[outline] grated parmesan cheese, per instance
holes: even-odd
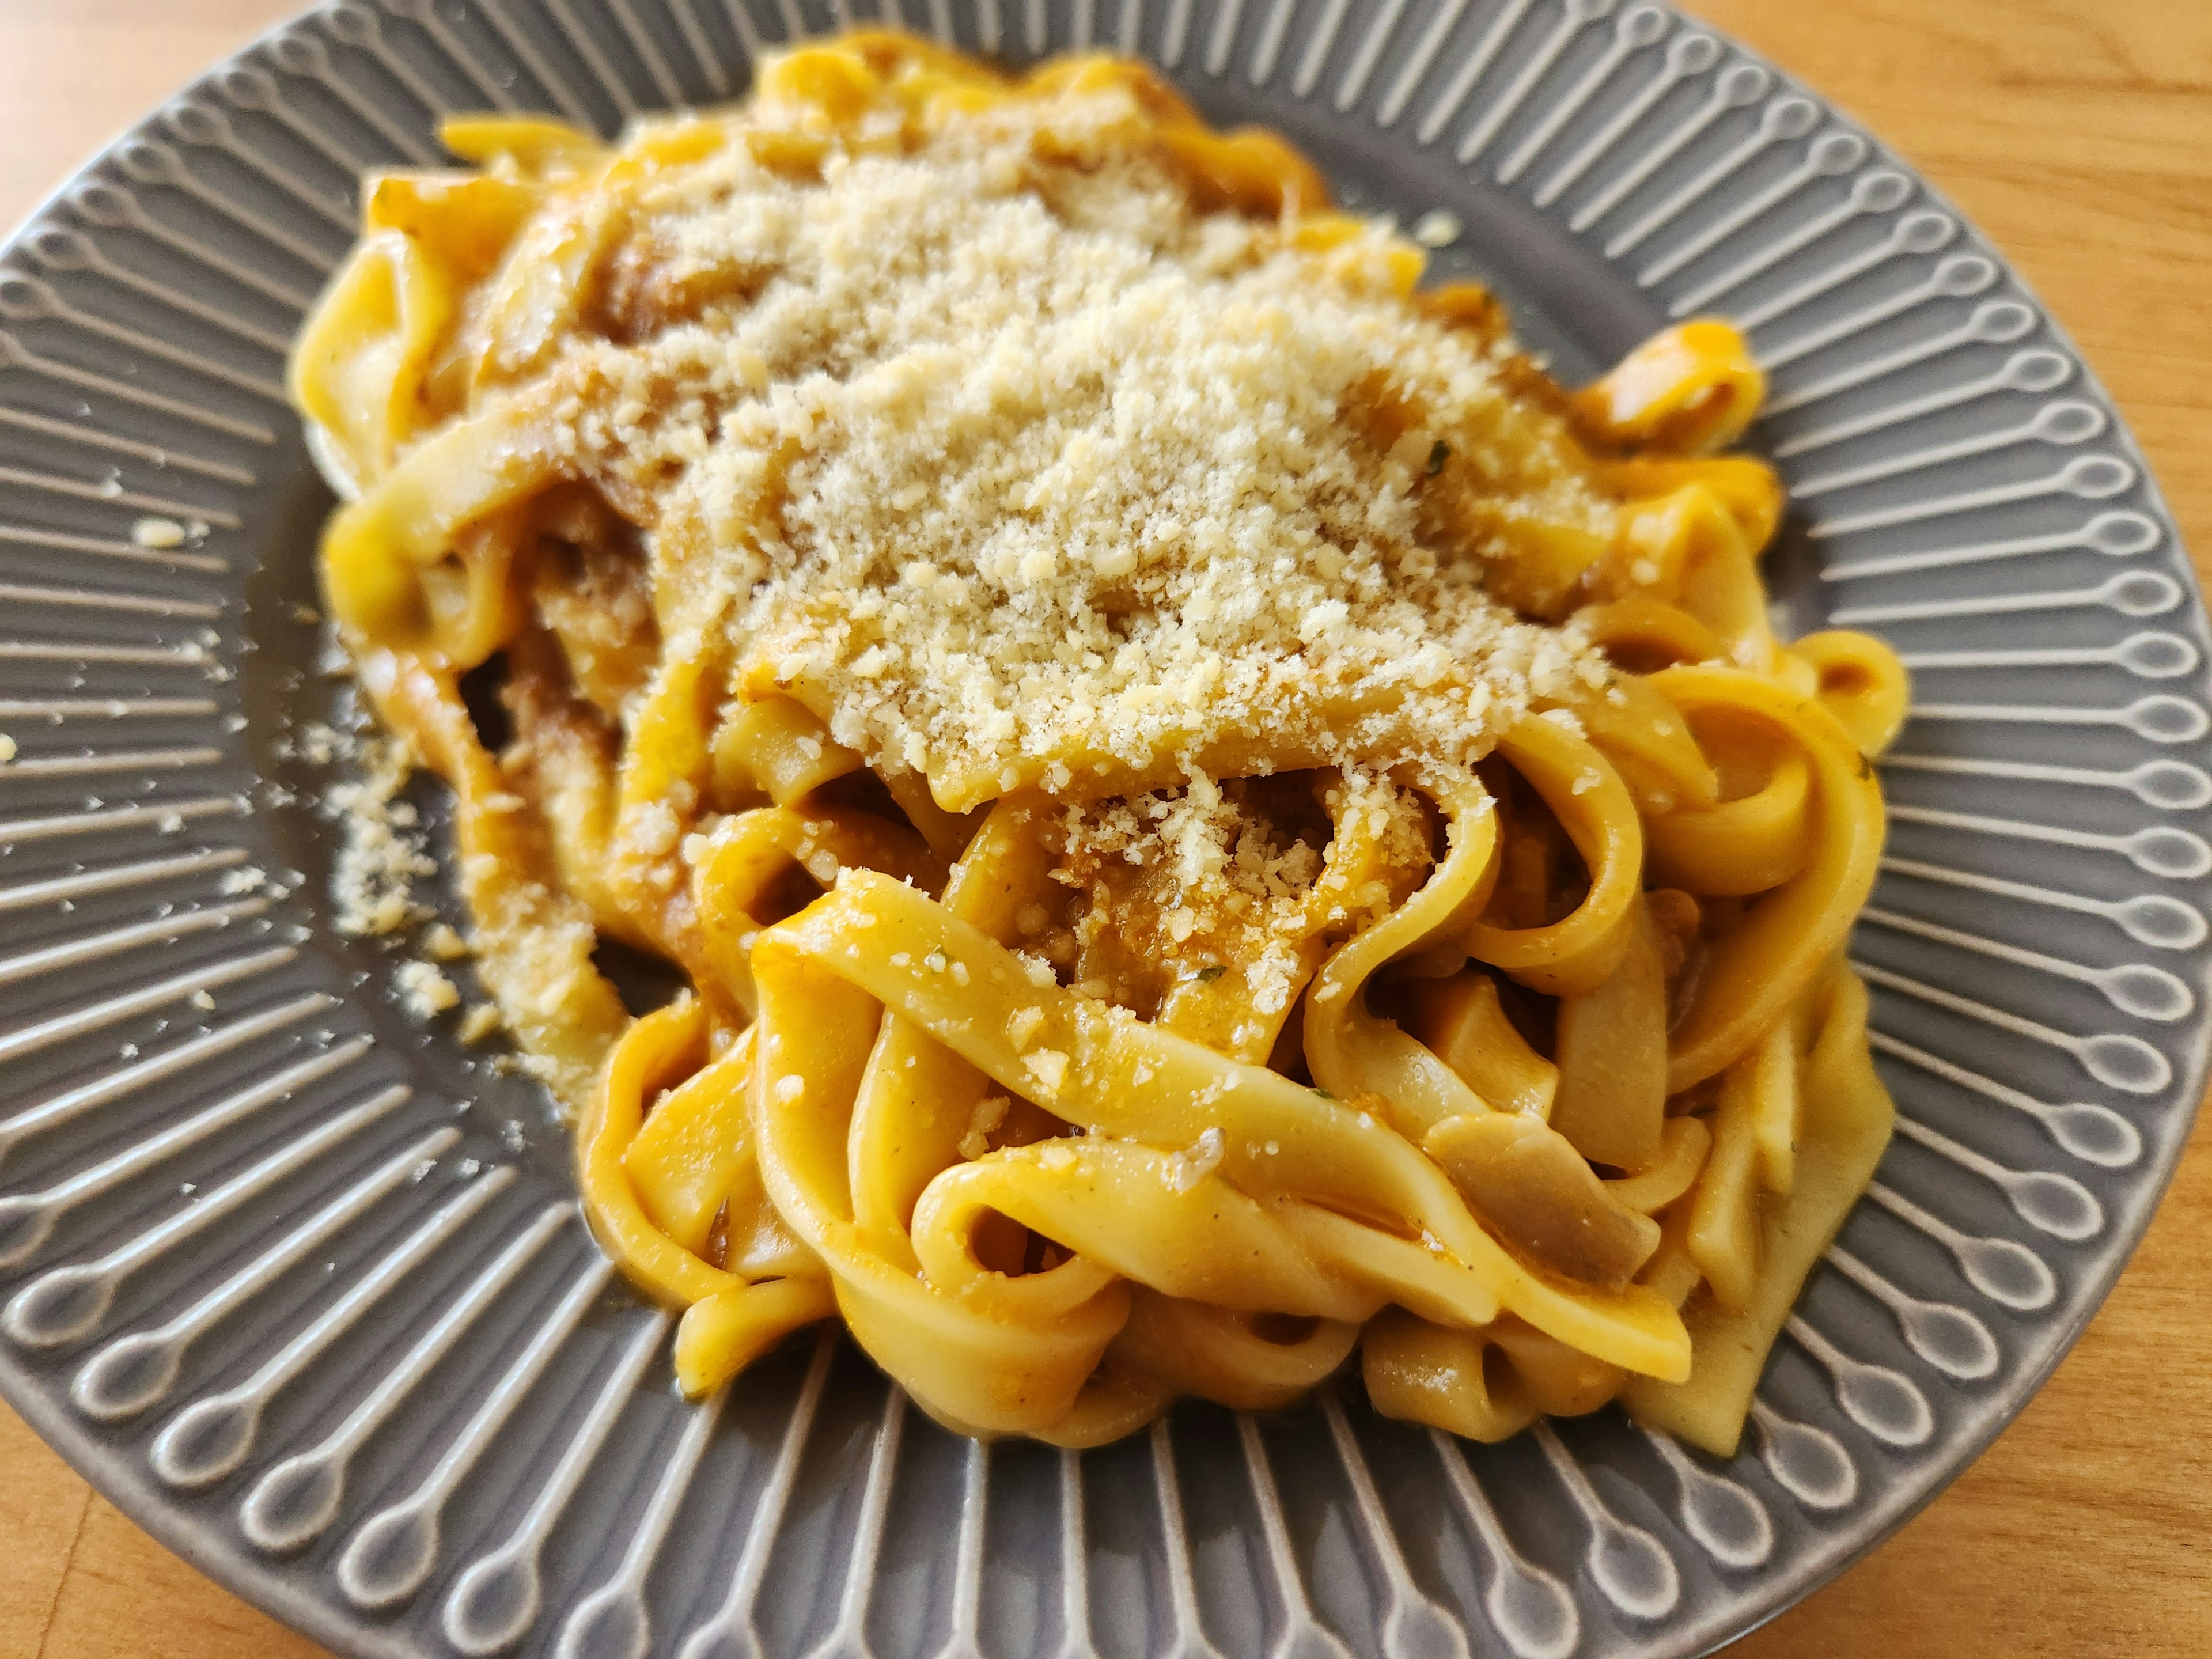
[[[332,885],[337,910],[333,923],[340,933],[355,936],[389,934],[408,925],[422,913],[413,899],[413,881],[436,874],[437,866],[424,849],[412,804],[399,799],[412,767],[404,745],[387,738],[370,737],[360,744],[361,775],[331,783],[321,800],[325,815],[343,823],[347,836],[337,860]]]
[[[1203,1131],[1191,1147],[1176,1152],[1169,1159],[1168,1176],[1170,1187],[1177,1193],[1188,1193],[1218,1170],[1225,1158],[1226,1139],[1219,1127],[1210,1127]]]
[[[1120,93],[1005,110],[952,125],[911,152],[831,154],[817,182],[775,173],[735,144],[648,191],[618,258],[655,264],[659,283],[738,293],[694,319],[569,339],[556,376],[558,435],[578,465],[655,501],[665,638],[732,637],[746,696],[805,683],[836,736],[883,772],[925,769],[941,804],[957,806],[1028,783],[1062,794],[1096,757],[1162,781],[1202,770],[1209,745],[1303,754],[1305,764],[1465,766],[1531,704],[1602,685],[1602,658],[1571,631],[1523,622],[1483,592],[1489,565],[1529,523],[1603,540],[1617,509],[1588,483],[1556,414],[1513,386],[1508,344],[1427,319],[1389,288],[1379,230],[1320,257],[1299,250],[1279,223],[1191,211],[1182,188],[1150,157],[1113,140],[1129,112]],[[1442,546],[1422,504],[1443,453],[1482,520]],[[1440,431],[1377,432],[1383,408],[1427,410]]]
[[[300,758],[314,766],[328,766],[336,762],[355,758],[357,751],[356,739],[350,734],[338,730],[322,721],[310,721],[301,729],[293,748]]]
[[[429,963],[411,959],[396,964],[392,976],[400,1006],[411,1018],[425,1023],[459,1005],[460,999],[458,988],[442,971]]]
[[[1065,1081],[1070,1061],[1067,1054],[1052,1048],[1038,1048],[1021,1056],[1024,1068],[1036,1082],[1046,1100],[1055,1098]]]
[[[991,1150],[990,1137],[1006,1120],[1011,1109],[1011,1101],[1004,1095],[992,1094],[979,1101],[972,1111],[968,1131],[957,1145],[963,1156],[970,1160],[980,1158]]]
[[[1464,225],[1457,216],[1444,209],[1434,209],[1423,215],[1413,225],[1411,234],[1413,240],[1424,247],[1437,249],[1449,246],[1463,234]]]
[[[1018,1054],[1026,1048],[1035,1038],[1044,1020],[1042,1009],[1032,1006],[1019,1008],[1008,1018],[1007,1037]]]

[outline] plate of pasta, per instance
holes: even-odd
[[[1607,0],[933,2],[927,13],[702,0],[342,0],[279,30],[154,114],[19,232],[0,266],[0,844],[10,1008],[0,1040],[0,1390],[106,1493],[197,1564],[346,1655],[1694,1655],[1738,1635],[1872,1547],[1987,1443],[2066,1351],[2149,1220],[2205,1080],[2207,626],[2171,521],[2103,392],[1998,255],[1848,118],[1664,5]]]

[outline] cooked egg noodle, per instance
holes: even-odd
[[[1379,380],[1353,388],[1342,415],[1379,453],[1413,455],[1425,537],[1486,549],[1489,595],[1607,653],[1608,675],[1492,713],[1488,754],[1419,755],[1420,687],[1393,678],[1313,683],[1238,726],[1210,720],[1202,697],[1131,745],[1079,732],[1009,757],[866,753],[844,714],[847,683],[737,633],[732,594],[691,580],[734,521],[766,570],[797,450],[769,450],[732,514],[715,520],[576,441],[577,421],[617,395],[563,351],[614,311],[672,325],[742,300],[741,283],[630,255],[650,206],[733,144],[776,175],[820,182],[848,156],[901,153],[1025,111],[1110,103],[1115,120],[1030,131],[1037,167],[1091,167],[1101,145],[1148,156],[1205,212],[1271,220],[1316,282],[1390,299],[1473,339],[1503,341],[1497,306],[1471,284],[1417,294],[1421,250],[1331,209],[1319,174],[1272,134],[1214,132],[1140,65],[1101,56],[1054,61],[1016,79],[904,36],[870,31],[769,58],[745,110],[644,121],[615,148],[534,117],[470,118],[446,133],[477,173],[384,175],[364,191],[364,237],[301,334],[290,377],[319,459],[344,495],[321,556],[330,603],[377,714],[454,792],[455,853],[483,981],[527,1057],[576,1113],[579,1181],[594,1235],[641,1291],[683,1312],[675,1365],[687,1391],[710,1392],[794,1328],[834,1315],[927,1412],[960,1431],[1089,1446],[1130,1432],[1182,1393],[1256,1410],[1295,1401],[1353,1351],[1378,1408],[1485,1440],[1620,1398],[1638,1419],[1726,1454],[1796,1288],[1869,1176],[1891,1118],[1864,1042],[1865,994],[1838,953],[1875,875],[1883,811],[1869,763],[1897,733],[1909,691],[1893,653],[1845,631],[1778,641],[1756,566],[1783,502],[1763,464],[1717,453],[1755,414],[1763,383],[1735,330],[1703,319],[1666,331],[1571,398],[1509,356],[1561,465],[1611,514],[1607,532],[1516,507],[1470,462],[1512,447]],[[1190,911],[1157,823],[1206,805],[1256,836],[1291,774],[1310,779],[1326,843],[1273,863],[1242,920]],[[693,990],[633,1020],[592,957],[603,936],[669,957]],[[480,733],[463,681],[504,668],[505,744]],[[1126,847],[1084,840],[1090,809],[1135,811]]]

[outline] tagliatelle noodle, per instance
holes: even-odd
[[[770,56],[744,106],[643,120],[612,145],[532,116],[453,119],[447,142],[476,171],[373,178],[359,246],[301,332],[290,378],[316,456],[343,495],[321,554],[330,606],[372,709],[455,794],[454,854],[482,980],[529,1064],[575,1113],[580,1188],[596,1238],[641,1292],[682,1312],[674,1358],[684,1389],[709,1393],[797,1328],[836,1316],[927,1412],[962,1431],[1089,1446],[1132,1431],[1184,1393],[1252,1410],[1289,1404],[1358,1354],[1377,1407],[1484,1440],[1619,1399],[1641,1420],[1724,1454],[1790,1302],[1873,1169],[1890,1122],[1840,941],[1872,883],[1884,819],[1869,762],[1897,733],[1910,688],[1886,647],[1845,631],[1778,640],[1756,564],[1784,504],[1769,468],[1719,450],[1754,418],[1764,381],[1737,332],[1706,319],[1670,329],[1572,395],[1516,351],[1495,301],[1471,283],[1424,289],[1420,249],[1330,204],[1325,180],[1273,134],[1214,131],[1141,65],[1089,55],[1010,75],[902,35],[872,30]],[[634,1017],[601,966],[615,945],[661,957],[689,988]]]

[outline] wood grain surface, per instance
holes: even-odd
[[[1692,0],[1692,8],[1832,97],[1917,166],[2014,260],[2110,388],[2146,450],[2204,574],[2212,558],[2212,3],[2205,0]],[[2134,1262],[2075,1350],[2013,1427],[1924,1512],[1859,1566],[1729,1650],[1732,1659],[2003,1659],[2212,1655],[2212,1153],[2209,1115]],[[319,1650],[167,1554],[89,1488],[0,1407],[0,1659],[308,1659]],[[15,222],[100,144],[191,76],[292,10],[288,0],[0,0],[0,224]]]

